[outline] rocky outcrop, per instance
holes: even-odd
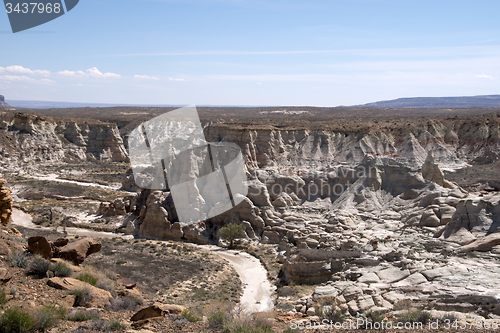
[[[324,130],[263,128],[259,129],[243,128],[221,124],[208,127],[205,132],[208,141],[224,141],[236,143],[241,147],[249,167],[254,168],[279,167],[285,169],[306,170],[312,166],[325,166],[342,163],[356,165],[362,162],[367,156],[380,157],[391,157],[414,167],[420,167],[425,160],[428,151],[433,151],[437,163],[443,163],[450,166],[473,160],[491,151],[500,152],[500,129],[497,117],[492,117],[482,124],[467,120],[445,121],[434,120],[414,126],[403,128],[389,128],[365,132]]]
[[[10,222],[11,218],[12,210],[12,203],[13,201],[11,195],[11,190],[3,185],[7,183],[5,179],[2,178],[2,175],[0,175],[0,224],[2,225],[6,225]]]
[[[462,245],[466,245],[475,241],[479,238],[488,237],[495,237],[489,234],[497,233],[500,229],[500,194],[495,193],[484,196],[471,195],[461,199],[457,198],[456,210],[451,219],[447,224],[441,237],[448,241],[456,242]],[[483,247],[479,244],[476,244],[479,248]],[[479,242],[484,242],[484,238],[483,240]]]
[[[117,127],[115,124],[95,122],[85,122],[77,123],[72,121],[58,120],[28,114],[11,112],[5,114],[0,123],[0,139],[3,143],[0,147],[0,166],[5,168],[9,166],[30,164],[43,162],[80,161],[128,161],[128,155]]]
[[[3,95],[0,95],[0,109],[3,109],[14,110],[10,105],[5,102],[5,99]]]
[[[435,183],[446,188],[454,188],[454,185],[445,179],[443,173],[435,162],[433,152],[429,151],[426,159],[422,167],[422,175],[425,179]]]

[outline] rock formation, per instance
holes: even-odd
[[[34,254],[39,255],[45,259],[60,258],[70,261],[79,266],[88,256],[101,250],[101,242],[96,239],[88,238],[69,243],[67,239],[59,239],[53,242],[49,242],[44,236],[33,236],[28,239],[28,250]]]
[[[5,99],[3,95],[0,95],[0,109],[6,109],[13,110],[13,109],[10,105],[5,102]]]
[[[116,125],[97,122],[87,122],[77,123],[73,121],[58,120],[27,114],[15,112],[7,112],[0,122],[0,140],[4,143],[0,147],[0,168],[9,169],[16,165],[30,165],[35,168],[37,163],[50,162],[93,161],[97,160],[108,161],[128,161],[128,154],[124,146],[123,141]]]
[[[2,225],[6,225],[10,222],[11,218],[12,210],[12,203],[13,201],[10,194],[11,194],[11,190],[8,188],[4,186],[7,182],[2,178],[2,175],[0,175],[0,224]]]

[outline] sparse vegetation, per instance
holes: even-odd
[[[425,324],[429,322],[432,318],[432,317],[429,312],[423,311],[416,311],[412,312],[408,312],[397,317],[398,322],[407,323],[420,323]]]
[[[110,304],[109,308],[115,311],[128,310],[134,311],[135,310],[141,305],[144,303],[141,299],[137,299],[128,297],[117,297],[119,298],[114,298],[110,299]]]
[[[87,288],[83,288],[85,289],[79,289],[74,291],[73,294],[75,298],[73,306],[76,307],[86,307],[89,305],[93,298],[91,290]]]
[[[29,263],[28,256],[29,255],[24,252],[15,251],[15,252],[8,256],[7,259],[11,266],[21,268],[26,268]]]
[[[202,319],[197,317],[192,314],[190,310],[186,309],[182,311],[180,315],[181,317],[189,321],[190,322],[194,322],[201,321]]]
[[[73,272],[72,269],[62,262],[58,262],[54,264],[50,264],[49,271],[53,273],[54,276],[59,277],[67,277],[71,276]]]
[[[35,325],[35,320],[30,316],[28,312],[20,308],[11,308],[6,310],[0,318],[0,333],[13,333],[17,332],[22,333],[33,332]]]
[[[98,319],[98,316],[96,315],[85,312],[78,311],[80,312],[76,312],[67,317],[67,320],[71,321],[80,322],[87,321],[91,320]]]
[[[97,284],[97,279],[93,276],[89,274],[84,274],[77,277],[75,278],[81,281],[86,282],[94,286]]]
[[[49,261],[39,256],[35,256],[35,257],[30,264],[28,269],[28,273],[36,276],[40,278],[46,277],[47,275],[47,271],[49,271],[50,263]]]
[[[38,310],[35,314],[35,319],[34,317],[35,322],[34,329],[38,331],[44,331],[54,326],[59,322],[65,318],[66,314],[66,309],[64,308],[52,306],[46,306]]]
[[[0,290],[0,306],[2,306],[6,304],[7,302],[7,297],[6,293]]]

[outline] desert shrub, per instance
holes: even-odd
[[[44,331],[56,325],[60,321],[64,319],[66,315],[66,309],[64,308],[52,306],[46,306],[36,312],[34,317],[35,323],[34,328],[38,331]]]
[[[108,278],[103,278],[105,279],[98,280],[96,285],[95,285],[96,287],[107,291],[110,292],[113,296],[116,295],[115,287],[115,283],[111,280]]]
[[[230,319],[225,313],[220,310],[212,314],[207,318],[207,322],[210,328],[214,330],[221,330],[224,326]]]
[[[89,313],[79,311],[81,312],[76,312],[67,317],[67,320],[76,322],[80,322],[98,319],[98,316],[94,314]]]
[[[117,321],[112,321],[108,323],[105,326],[106,331],[122,331],[126,330],[126,325],[123,324]]]
[[[253,315],[248,315],[244,313],[238,313],[238,311],[233,311],[233,318],[229,321],[224,324],[223,329],[224,333],[274,333],[270,323],[267,317],[265,317],[269,315],[266,313],[257,313]]]
[[[6,304],[7,302],[7,296],[5,292],[1,291],[0,292],[0,306]]]
[[[91,289],[86,288],[82,288],[84,289],[79,289],[72,292],[72,293],[75,297],[75,300],[73,306],[76,307],[86,307],[89,305],[93,298]]]
[[[28,266],[29,262],[28,257],[29,257],[26,253],[22,252],[15,251],[15,252],[8,256],[7,259],[11,266],[21,268],[25,268]]]
[[[429,312],[423,311],[417,311],[413,312],[409,312],[401,315],[397,317],[397,321],[399,322],[406,323],[420,323],[425,324],[429,322],[432,318],[432,317]]]
[[[59,277],[67,277],[71,276],[73,272],[72,269],[62,262],[58,262],[54,264],[50,264],[49,271],[53,273],[54,276]]]
[[[84,274],[77,277],[75,278],[81,281],[86,282],[94,286],[97,284],[97,279],[93,276],[89,274]]]
[[[185,309],[181,312],[180,317],[185,319],[189,321],[190,322],[194,322],[201,321],[201,318],[199,318],[193,315],[190,310],[186,309]]]
[[[99,332],[111,332],[124,331],[126,328],[126,326],[117,321],[107,322],[101,319],[97,319],[93,318],[91,322],[83,326],[78,327],[77,329],[72,332],[76,333]]]
[[[459,318],[452,313],[447,313],[442,317],[444,318],[438,319],[439,323],[453,323],[457,320],[459,320]]]
[[[23,310],[19,308],[11,308],[6,310],[0,318],[0,333],[24,333],[33,331],[35,323],[34,319],[28,313]]]
[[[37,255],[29,265],[28,269],[28,273],[36,276],[42,278],[47,276],[47,270],[48,272],[50,266],[50,262],[47,260]]]
[[[363,326],[358,326],[359,328],[368,329],[373,329],[373,327],[377,327],[375,323],[377,323],[381,324],[385,317],[382,313],[378,312],[374,311],[376,312],[368,312],[366,315]],[[378,326],[381,327],[383,326]]]
[[[142,299],[138,299],[127,297],[117,297],[119,298],[114,298],[110,299],[110,303],[109,308],[115,311],[126,310],[132,310],[132,311],[136,310],[138,306],[142,305],[143,303]]]
[[[323,306],[318,309],[318,313],[322,319],[327,319],[328,321],[337,322],[343,322],[345,318],[345,315],[340,311],[336,310],[332,307],[325,307]]]

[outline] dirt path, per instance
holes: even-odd
[[[240,303],[244,310],[249,313],[270,311],[274,308],[273,294],[275,287],[269,281],[267,277],[267,272],[258,259],[246,253],[237,251],[222,250],[215,246],[204,246],[230,263],[235,269],[239,275],[244,285],[244,291]]]
[[[23,175],[25,177],[40,180],[46,180],[64,183],[77,184],[75,185],[90,187],[96,187],[110,190],[114,190],[116,191],[120,189],[120,186],[112,186],[97,184],[96,183],[82,182],[70,180],[63,179],[59,179],[59,176],[55,174],[44,175],[40,175],[38,174],[34,176]]]
[[[199,247],[213,252],[230,263],[234,267],[240,278],[244,286],[244,290],[240,302],[243,310],[249,313],[269,311],[274,308],[273,293],[276,287],[271,284],[267,278],[267,272],[258,259],[244,252],[224,250],[216,246],[199,246]],[[110,238],[116,237],[133,238],[131,235],[120,235],[113,233],[95,231],[77,228],[66,228],[66,233],[74,235],[80,235]],[[32,222],[32,217],[18,209],[14,209],[12,215],[12,224],[21,226],[32,229],[43,229]]]

